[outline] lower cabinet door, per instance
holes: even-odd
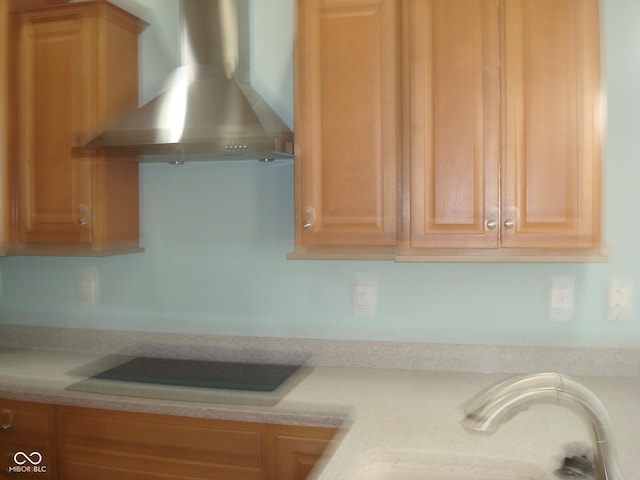
[[[271,433],[272,439],[270,443],[275,454],[275,460],[270,478],[278,480],[301,480],[306,479],[323,455],[336,433],[336,429],[317,427],[285,426],[279,425],[272,427]]]
[[[36,478],[46,480],[57,478],[57,467],[55,449],[55,420],[54,407],[46,404],[22,401],[10,400],[0,398],[0,476],[29,479]]]
[[[107,480],[121,479],[132,480],[201,480],[208,479],[235,480],[250,480],[266,478],[260,471],[214,465],[205,462],[192,462],[166,461],[160,458],[151,459],[140,456],[133,456],[111,454],[91,456],[87,452],[73,452],[62,461],[61,478],[72,480],[78,479]]]
[[[266,425],[244,422],[233,422],[183,417],[67,407],[59,407],[58,418],[60,444],[59,454],[61,478],[67,480],[136,479],[228,479],[249,480],[266,478],[264,465]]]
[[[10,478],[50,480],[56,479],[55,456],[48,448],[42,448],[29,446],[25,445],[0,443],[0,477],[6,476]]]

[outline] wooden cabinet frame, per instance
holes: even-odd
[[[10,241],[11,226],[10,165],[10,151],[9,147],[10,129],[10,111],[9,107],[10,91],[10,66],[9,62],[10,54],[10,35],[9,6],[7,2],[0,2],[0,255],[4,255]]]

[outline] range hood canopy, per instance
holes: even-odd
[[[180,0],[180,65],[169,77],[164,92],[107,130],[88,144],[90,148],[99,147],[116,156],[140,155],[139,161],[181,163],[185,160],[209,160],[254,159],[266,161],[293,157],[293,133],[288,127],[250,85],[249,68],[249,13],[247,0]]]

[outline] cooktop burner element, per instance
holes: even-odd
[[[93,379],[98,379],[166,385],[251,391],[266,392],[271,392],[278,388],[285,380],[298,370],[299,365],[291,365],[199,360],[156,358],[152,357],[138,357],[99,373],[92,376]]]

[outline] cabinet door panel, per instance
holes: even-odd
[[[91,94],[83,86],[89,84],[92,58],[84,52],[92,41],[87,23],[81,16],[46,22],[27,21],[20,27],[18,81],[19,120],[18,199],[18,240],[22,242],[89,242],[90,229],[82,227],[82,219],[87,216],[90,203],[90,184],[89,161],[72,155],[71,148],[75,134],[90,122],[86,103]],[[83,79],[82,86],[75,79]]]
[[[330,444],[337,431],[335,429],[319,427],[307,427],[284,425],[270,426],[270,443],[275,460],[271,468],[271,478],[278,480],[305,480],[314,468],[316,464]]]
[[[486,227],[488,221],[498,222],[499,116],[499,56],[498,11],[495,0],[411,0],[407,4],[410,99],[410,185],[411,247],[498,247],[498,230]]]
[[[107,2],[74,2],[64,6],[21,11],[13,14],[15,49],[17,53],[12,60],[16,67],[12,80],[16,98],[14,107],[15,153],[14,190],[11,197],[14,202],[15,253],[25,254],[101,255],[139,251],[139,224],[138,169],[136,164],[110,161],[104,154],[75,151],[74,147],[84,145],[112,120],[137,106],[138,36],[144,25],[139,19]]]
[[[599,240],[599,187],[600,149],[598,0],[508,0],[504,5],[505,156],[503,170],[503,217],[516,221],[513,228],[503,230],[503,247],[596,247]]]
[[[178,479],[205,479],[209,478],[255,480],[264,478],[264,466],[266,426],[260,424],[126,412],[121,412],[71,407],[58,407],[60,472],[65,479],[104,478],[123,478],[140,479],[157,478]]]
[[[397,180],[399,100],[398,3],[392,0],[335,2],[318,0],[299,1],[298,75],[296,168],[297,184],[297,242],[306,245],[394,245],[396,241]]]
[[[264,480],[265,477],[261,470],[215,465],[205,462],[194,462],[182,461],[160,457],[151,457],[136,455],[129,455],[124,452],[116,454],[111,452],[99,453],[88,450],[67,450],[61,458],[60,475],[66,480],[112,480],[116,479],[137,480],[207,480],[211,479],[222,480]]]
[[[57,457],[55,453],[55,421],[54,408],[46,404],[0,399],[0,453],[0,471],[8,476],[29,479],[33,478],[50,479],[57,479]]]

